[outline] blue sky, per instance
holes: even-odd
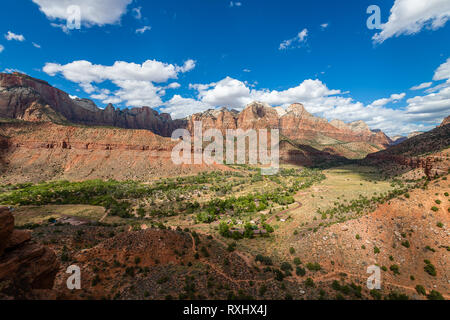
[[[224,106],[240,109],[253,100],[260,100],[278,107],[301,101],[311,113],[331,119],[336,118],[346,121],[364,120],[374,129],[379,128],[392,135],[430,129],[450,113],[450,22],[450,0],[430,0],[428,4],[415,8],[414,0],[351,0],[347,1],[241,0],[232,2],[225,0],[169,0],[159,1],[125,0],[17,0],[3,3],[0,15],[0,71],[18,70],[44,80],[74,96],[93,99],[101,108],[109,102],[120,108],[147,105],[161,111],[170,113],[176,118],[211,108]],[[78,4],[81,14],[81,30],[66,30],[67,7]],[[381,10],[381,30],[369,30],[366,25],[368,6],[377,4]],[[422,83],[422,89],[410,90]]]

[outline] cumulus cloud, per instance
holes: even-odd
[[[12,41],[13,40],[21,42],[25,41],[25,37],[24,36],[20,34],[16,34],[10,31],[8,31],[8,32],[5,36],[5,37],[8,41]]]
[[[429,88],[432,84],[432,82],[426,82],[421,84],[420,84],[416,86],[413,86],[413,87],[409,89],[413,91],[421,90],[427,88]]]
[[[96,25],[101,26],[109,24],[114,24],[118,23],[123,15],[127,12],[127,8],[130,3],[132,3],[132,0],[33,0],[33,2],[39,6],[40,11],[44,13],[49,20],[66,20],[69,18],[68,9],[71,5],[79,6],[81,13],[81,22],[84,26],[89,27]]]
[[[173,119],[181,119],[193,114],[205,111],[211,108],[211,106],[198,100],[190,98],[184,98],[179,95],[174,95],[172,99],[164,103],[164,106],[160,110],[165,113],[169,113]]]
[[[406,95],[405,93],[400,93],[402,94],[393,94],[388,98],[384,98],[376,100],[373,102],[372,102],[371,106],[383,106],[391,102],[398,102],[398,101],[403,99]]]
[[[188,60],[181,66],[169,64],[154,60],[148,60],[141,64],[132,63],[121,61],[116,61],[112,66],[96,65],[84,60],[80,60],[63,65],[55,63],[46,63],[43,69],[44,72],[51,76],[55,76],[60,73],[65,79],[79,84],[82,89],[94,99],[102,100],[103,103],[118,103],[125,102],[127,106],[142,106],[159,107],[162,103],[161,96],[165,95],[165,89],[174,89],[179,87],[179,83],[173,83],[166,86],[155,86],[154,83],[164,83],[171,79],[177,79],[179,74],[192,70],[195,66],[195,60]],[[99,89],[96,84],[102,83],[106,81],[110,81],[119,88],[116,92],[111,92]]]
[[[151,26],[145,26],[136,30],[136,33],[141,34],[145,33],[146,31],[150,31],[152,29]]]
[[[1,54],[4,50],[5,49],[3,45],[0,45],[0,52]]]
[[[185,73],[190,71],[194,69],[196,66],[196,61],[191,59],[190,59],[186,61],[185,61],[184,65],[180,67],[177,66],[176,69],[177,72]]]
[[[307,41],[308,33],[308,29],[304,28],[301,32],[299,32],[297,36],[291,39],[285,40],[280,44],[279,49],[280,50],[285,50],[293,47],[297,47],[300,46]]]
[[[433,80],[437,81],[441,80],[450,79],[450,58],[448,58],[446,62],[439,66],[439,67],[435,72],[433,79]]]
[[[388,21],[384,24],[381,25],[382,31],[373,36],[373,40],[377,43],[381,43],[392,37],[397,37],[401,35],[409,35],[418,33],[424,28],[428,28],[434,30],[444,26],[450,17],[450,1],[446,0],[396,0],[390,11],[390,15]]]
[[[415,131],[422,131],[431,129],[434,125],[450,114],[450,86],[441,90],[437,93],[408,99],[406,106],[394,109],[386,106],[389,102],[397,103],[406,97],[406,93],[392,94],[387,98],[379,99],[368,105],[356,101],[341,90],[328,88],[324,83],[319,80],[306,79],[297,86],[282,91],[262,89],[255,89],[246,83],[239,80],[228,77],[218,82],[206,84],[191,84],[190,88],[197,91],[197,99],[190,99],[189,104],[199,110],[204,110],[217,107],[231,107],[239,110],[252,101],[261,101],[273,106],[280,106],[284,107],[297,102],[303,103],[309,112],[328,119],[340,119],[347,122],[363,120],[373,129],[380,129],[390,135],[405,134]],[[171,105],[170,113],[175,114],[180,114],[184,116],[182,103]],[[444,69],[440,67],[437,71]]]

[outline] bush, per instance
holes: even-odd
[[[375,246],[374,249],[374,254],[379,254],[380,253],[380,249],[379,248]]]
[[[295,250],[292,246],[289,250],[290,254],[294,254],[295,252]]]
[[[426,296],[424,295],[426,295],[426,291],[424,287],[421,285],[416,285],[416,287],[415,288],[418,294]]]
[[[426,260],[425,261],[426,266],[424,267],[425,273],[426,271],[429,275],[433,276],[433,277],[437,275],[437,273],[435,267],[430,261]]]
[[[403,244],[401,245],[407,248],[410,248],[410,243],[407,239],[406,241],[404,241],[400,244]]]
[[[274,270],[275,276],[275,280],[280,281],[280,282],[283,281],[284,277],[283,273],[280,270],[276,269]]]
[[[312,278],[307,278],[304,284],[305,284],[305,288],[306,287],[314,288],[315,286],[315,284]]]
[[[259,262],[267,266],[269,266],[273,265],[272,261],[270,257],[264,256],[260,254],[259,254],[255,257],[255,261],[258,262]]]
[[[385,299],[390,300],[409,300],[409,297],[407,295],[398,293],[399,292],[390,292],[387,298]]]
[[[297,264],[297,266],[302,264],[301,260],[297,257],[293,259],[293,261],[296,266]]]
[[[306,266],[308,270],[313,271],[317,271],[321,270],[321,267],[319,263],[308,263]]]
[[[373,289],[370,291],[370,295],[375,299],[373,300],[380,300],[382,299],[382,295],[379,290]]]
[[[399,270],[399,266],[397,265],[392,265],[391,264],[390,269],[394,274],[394,275],[398,275],[400,274]]]
[[[444,224],[442,222],[438,222],[437,225],[437,227],[442,228],[444,227]]]
[[[296,274],[299,276],[305,276],[306,274],[306,270],[304,268],[298,267],[296,269]]]
[[[427,299],[430,300],[445,300],[441,293],[437,291],[433,290],[427,295]]]
[[[281,265],[281,270],[286,271],[284,272],[288,271],[292,271],[293,269],[290,263],[286,262],[283,262]]]
[[[434,206],[430,209],[435,212],[440,211],[438,210],[440,209],[435,206]]]
[[[234,252],[236,249],[237,244],[238,243],[234,242],[230,244],[229,244],[227,248],[227,251],[230,252]]]

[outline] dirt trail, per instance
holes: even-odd
[[[354,274],[349,273],[344,270],[336,270],[330,273],[323,275],[314,276],[314,275],[307,277],[312,279],[315,282],[321,282],[334,280],[338,280],[342,278],[341,274],[347,274],[345,277],[362,280],[364,284],[367,279],[365,276]],[[208,265],[217,273],[222,276],[229,281],[235,283],[247,283],[251,282],[258,283],[263,283],[274,280],[274,278],[266,279],[262,280],[250,279],[233,279],[223,271],[220,267],[215,264],[208,261],[204,258],[199,259],[204,263]],[[416,288],[407,286],[389,282],[384,282],[385,286],[400,288],[412,292],[416,293]],[[286,280],[291,282],[300,283],[304,281],[304,277],[300,277],[294,274],[291,278],[287,278]],[[251,259],[242,253],[235,251],[235,253],[244,260],[249,267],[251,267]],[[193,244],[192,249],[197,252],[197,248],[194,237],[190,234]],[[226,246],[226,243],[221,240],[214,238],[214,240]],[[450,300],[450,296],[444,293],[443,296],[446,300]]]

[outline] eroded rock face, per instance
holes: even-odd
[[[54,295],[50,290],[53,286],[56,275],[59,269],[59,265],[55,253],[50,249],[39,244],[31,242],[31,234],[27,231],[14,230],[14,219],[12,214],[8,208],[0,207],[0,245],[2,250],[0,250],[0,299],[24,299],[49,298]]]
[[[445,118],[441,124],[440,127],[446,126],[446,125],[450,124],[450,116],[449,116]]]
[[[60,122],[67,121],[79,124],[101,126],[112,126],[133,129],[146,129],[163,136],[170,136],[178,122],[173,122],[169,114],[161,114],[148,107],[119,110],[110,105],[103,110],[99,108],[91,101],[87,99],[73,99],[66,93],[51,86],[46,82],[19,73],[7,74],[0,73],[0,117],[19,119],[30,121],[47,121]]]
[[[295,141],[310,141],[319,140],[321,141],[330,140],[330,145],[337,140],[344,142],[365,142],[377,145],[383,148],[388,146],[393,142],[382,131],[371,131],[367,124],[362,121],[347,124],[338,120],[334,120],[330,122],[324,119],[311,115],[302,104],[297,103],[290,106],[286,109],[279,107],[274,108],[267,104],[259,102],[253,102],[245,108],[242,112],[230,111],[224,108],[219,110],[210,110],[190,116],[187,120],[186,128],[193,134],[194,121],[202,121],[203,125],[203,131],[208,129],[215,128],[224,132],[228,129],[279,129],[281,134]]]

